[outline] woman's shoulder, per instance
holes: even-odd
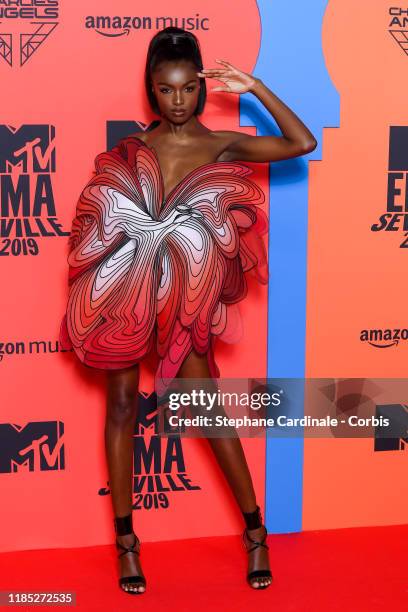
[[[211,133],[212,137],[217,143],[221,151],[226,151],[230,145],[231,145],[241,138],[246,136],[246,134],[242,132],[229,130],[218,130]]]
[[[229,130],[215,130],[217,131],[212,131],[211,134],[219,138],[231,138],[239,136],[245,134],[242,132],[235,131]]]
[[[120,143],[132,140],[133,137],[144,142],[147,143],[151,137],[151,133],[161,124],[160,120],[153,120],[150,124],[134,132],[129,133],[120,139]]]
[[[193,149],[200,148],[207,149],[213,152],[214,158],[218,161],[230,161],[228,149],[231,145],[245,135],[245,133],[231,130],[218,130],[204,129],[201,133],[197,134]],[[144,129],[129,134],[120,140],[114,150],[127,159],[130,155],[131,159],[143,142],[149,148],[157,145],[157,136],[155,133],[160,122],[152,122],[149,126]],[[162,141],[159,135],[159,143]]]
[[[231,142],[235,140],[239,137],[245,135],[243,134],[245,133],[236,131],[228,130],[210,130],[209,135],[213,138],[226,143]]]

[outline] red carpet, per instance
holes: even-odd
[[[280,612],[352,610],[358,612],[379,610],[406,611],[408,604],[408,570],[407,558],[408,526],[393,526],[388,527],[330,530],[268,536],[271,564],[274,581],[268,589],[258,592],[251,590],[245,581],[246,558],[239,536],[234,536],[142,544],[142,562],[148,583],[146,594],[135,596],[122,593],[117,585],[117,567],[114,546],[18,552],[0,554],[0,590],[52,591],[71,590],[77,593],[77,609],[86,611],[101,610],[108,611],[142,609],[147,612],[155,610],[178,611],[196,610],[212,607],[223,612],[233,610],[250,612],[254,609]],[[24,606],[16,609],[54,609],[56,606]],[[58,606],[58,610],[74,608]]]

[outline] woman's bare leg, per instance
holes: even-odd
[[[139,377],[139,366],[137,365],[121,370],[107,371],[106,384],[107,399],[105,429],[105,446],[114,515],[122,517],[132,513],[133,454],[133,435],[137,413]],[[138,555],[129,553],[120,556],[120,576],[143,575]],[[127,548],[135,542],[132,534],[117,536],[118,542]],[[134,590],[145,591],[144,587],[140,585],[129,584],[124,586],[124,590]]]
[[[233,437],[223,438],[208,437],[207,439],[237,502],[242,512],[253,512],[256,508],[256,498],[252,480],[241,442],[234,428],[230,428]],[[176,378],[211,378],[206,355],[201,356],[193,350],[183,363]],[[258,547],[248,555],[248,572],[260,569],[270,569],[267,550],[263,547]],[[265,535],[265,528],[247,530],[251,538],[258,541]],[[253,580],[252,585],[257,587],[271,582],[271,578],[264,578]],[[247,547],[251,548],[251,543],[246,540]]]

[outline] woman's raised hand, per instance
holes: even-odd
[[[256,80],[252,75],[245,73],[226,61],[222,60],[214,60],[218,63],[222,64],[223,67],[212,69],[203,69],[201,72],[197,72],[197,76],[207,78],[213,78],[222,82],[226,86],[219,86],[211,88],[211,91],[221,91],[240,94],[248,92],[255,84]]]

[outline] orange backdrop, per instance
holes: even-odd
[[[54,471],[38,464],[30,472],[30,461],[15,466],[16,472],[0,474],[3,501],[0,513],[1,550],[88,545],[111,542],[113,528],[110,495],[104,495],[107,482],[103,443],[105,407],[104,375],[83,367],[73,353],[58,352],[57,338],[67,296],[67,236],[37,237],[38,253],[5,257],[2,262],[2,293],[1,330],[13,354],[4,355],[0,365],[2,380],[2,423],[24,427],[27,423],[37,422],[39,431],[47,421],[63,423],[63,463]],[[91,174],[96,154],[106,149],[107,121],[124,120],[148,123],[154,118],[146,103],[143,87],[143,71],[148,42],[156,30],[133,29],[121,36],[105,36],[119,30],[86,27],[88,16],[148,14],[152,19],[162,15],[200,17],[202,25],[210,29],[195,30],[201,42],[205,66],[211,67],[218,56],[232,61],[245,71],[252,71],[256,61],[260,40],[260,24],[256,1],[236,0],[233,12],[226,3],[202,0],[193,7],[186,1],[165,2],[123,1],[117,6],[106,0],[89,0],[85,3],[60,3],[56,27],[21,67],[16,48],[12,66],[0,61],[0,76],[3,85],[2,122],[16,130],[23,126],[51,125],[55,127],[55,170],[46,169],[51,178],[57,218],[64,232],[69,232],[78,196]],[[242,519],[204,440],[186,439],[181,442],[186,476],[197,489],[168,492],[169,507],[135,511],[135,523],[143,540],[157,540],[214,534],[239,533]],[[224,377],[266,376],[266,329],[267,287],[253,287],[241,310],[246,327],[240,344],[218,346],[216,358]],[[253,129],[239,126],[238,96],[213,93],[210,97],[202,121],[213,129],[233,129],[255,133]],[[264,439],[244,441],[260,502],[264,503]],[[19,340],[26,346],[36,340],[45,342],[45,349],[19,354],[14,350]],[[268,194],[268,168],[266,164],[258,168],[253,177]],[[26,32],[31,27],[28,21],[8,19],[6,26]],[[141,390],[151,391],[151,372],[143,368]],[[11,171],[15,181],[24,169],[19,166]],[[241,42],[249,27],[252,35],[244,47]],[[14,444],[12,432],[6,430],[8,444]],[[171,474],[176,474],[181,467],[171,464]],[[224,37],[232,28],[235,36]],[[25,144],[31,139],[29,134],[23,138]],[[45,438],[41,454],[49,442]]]
[[[322,32],[323,49],[328,72],[341,97],[339,128],[326,128],[323,132],[322,161],[310,161],[308,249],[306,377],[330,377],[405,378],[407,370],[405,342],[389,348],[375,348],[360,339],[361,329],[406,328],[406,288],[404,280],[405,251],[399,247],[404,237],[402,232],[372,232],[371,227],[387,209],[387,179],[390,126],[407,126],[406,85],[402,75],[406,73],[408,58],[389,31],[397,28],[392,22],[389,3],[383,0],[371,1],[331,0],[326,9]],[[406,452],[374,452],[372,439],[346,439],[328,440],[307,438],[304,444],[303,529],[310,529],[406,523],[406,514],[408,456]],[[397,202],[403,202],[403,191]]]

